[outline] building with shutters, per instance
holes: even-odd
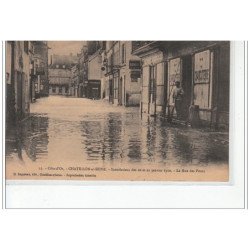
[[[71,69],[76,63],[77,65],[77,57],[71,54],[69,55],[52,55],[51,59],[51,63],[49,66],[49,94],[52,95],[61,95],[68,96],[72,95],[72,92],[70,91],[72,82],[72,74]]]

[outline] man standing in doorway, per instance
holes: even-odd
[[[175,87],[173,91],[173,98],[174,106],[176,111],[177,117],[177,119],[181,118],[182,106],[183,99],[184,93],[182,86],[181,88],[181,83],[178,81],[175,82]]]

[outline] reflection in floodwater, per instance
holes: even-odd
[[[122,130],[122,119],[120,113],[112,113],[112,112],[104,115],[100,114],[91,115],[87,115],[82,117],[81,126],[82,130],[83,146],[88,156],[88,160],[111,160],[116,159],[121,157],[121,144],[122,138],[121,134]]]
[[[47,132],[48,126],[48,116],[43,116],[36,114],[32,114],[30,118],[26,120],[22,123],[18,124],[18,126],[7,129],[6,134],[6,154],[7,158],[11,158],[16,154],[19,160],[24,160],[23,157],[24,152],[33,162],[40,158],[43,159],[48,154],[47,147],[49,141],[49,137]]]
[[[20,124],[17,128],[7,128],[6,135],[6,154],[7,160],[11,161],[18,159],[21,161],[42,162],[45,164],[51,160],[60,161],[70,160],[75,163],[100,162],[107,164],[111,162],[129,163],[136,162],[141,164],[148,163],[157,163],[165,165],[182,164],[228,163],[228,150],[229,142],[228,133],[214,132],[174,126],[167,124],[162,121],[149,117],[141,117],[138,108],[133,108],[115,107],[102,101],[97,101],[85,99],[54,97],[48,97],[33,104],[31,116]]]

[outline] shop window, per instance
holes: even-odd
[[[212,90],[213,86],[210,82],[212,78],[211,64],[211,60],[213,61],[212,53],[208,50],[194,54],[194,73],[193,71],[194,76],[194,104],[199,106],[201,108],[211,108],[212,94]]]

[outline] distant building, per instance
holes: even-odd
[[[71,78],[71,69],[77,62],[77,58],[78,57],[71,54],[69,55],[53,55],[51,58],[51,63],[49,67],[49,94],[52,95],[63,95],[68,96],[73,94],[70,91],[71,86],[72,82]]]

